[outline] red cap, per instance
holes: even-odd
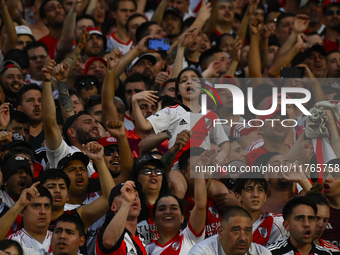
[[[263,115],[259,118],[263,121],[267,119],[271,119],[276,113],[280,111],[280,109],[276,109],[273,113],[267,115]]]
[[[111,136],[112,137],[106,137],[100,138],[97,142],[104,147],[108,146],[109,145],[118,145],[117,139],[116,138]]]
[[[87,75],[88,68],[91,62],[95,60],[97,60],[102,61],[105,65],[106,67],[107,65],[107,61],[102,58],[98,57],[93,57],[89,59],[85,62],[84,70],[83,71],[83,75]]]
[[[322,14],[324,11],[324,9],[327,5],[332,4],[338,4],[340,7],[340,0],[327,0],[323,3],[322,8]]]

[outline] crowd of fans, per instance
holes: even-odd
[[[340,0],[39,0],[0,0],[0,255],[125,254],[133,255],[260,254],[340,254],[340,78]],[[170,47],[169,51],[149,48],[151,40]],[[240,100],[233,95],[237,88],[250,100]],[[312,96],[299,105],[295,103],[305,97],[301,91],[309,92]],[[214,88],[214,84],[230,84],[231,88]],[[210,95],[204,99],[208,110],[203,112],[203,94]],[[202,169],[230,169],[212,173]],[[246,110],[243,115],[233,113],[242,108]],[[255,115],[253,109],[267,113]]]

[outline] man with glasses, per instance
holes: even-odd
[[[340,23],[340,1],[338,0],[328,0],[323,3],[322,8],[323,17],[322,20],[326,27],[325,31],[324,42],[324,46],[327,52],[328,52],[332,50],[339,50],[337,36],[338,35],[337,28]]]
[[[313,243],[313,239],[315,235],[316,230],[317,216],[317,207],[314,201],[307,197],[296,197],[287,202],[283,209],[282,213],[284,220],[283,225],[286,230],[290,232],[290,238],[282,240],[268,246],[267,248],[273,255],[284,254],[303,254],[328,255],[332,253],[320,246]]]
[[[119,151],[118,142],[116,138],[114,137],[104,137],[100,139],[97,142],[104,147],[104,158],[106,165],[110,171],[111,174],[113,178],[117,178],[120,174],[121,173],[120,160],[120,155]]]
[[[46,45],[42,42],[38,41],[29,44],[24,48],[24,52],[28,55],[30,62],[28,70],[28,73],[26,77],[26,81],[25,82],[35,83],[39,85],[41,84],[43,80],[43,76],[42,69],[45,64],[50,60],[50,58],[48,54],[48,49]]]
[[[303,0],[305,1],[301,1],[300,6],[301,14],[305,14],[306,15],[310,18],[310,22],[306,31],[307,35],[311,32],[316,32],[320,35],[324,33],[325,25],[321,23],[322,13],[322,0]]]

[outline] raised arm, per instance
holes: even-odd
[[[21,194],[18,201],[0,218],[0,240],[6,239],[5,238],[12,225],[15,221],[17,217],[26,206],[32,202],[33,202],[34,198],[38,196],[39,194],[36,188],[36,186],[41,182],[38,182],[33,184],[30,188],[24,189]]]
[[[151,134],[141,140],[138,146],[139,146],[140,155],[143,155],[156,148],[157,147],[168,138],[168,136],[166,132],[161,132],[157,134]]]
[[[104,158],[104,147],[96,142],[90,142],[83,146],[84,150],[86,154],[92,161],[96,166],[99,176],[99,178],[102,190],[102,195],[97,199],[90,204],[78,207],[77,210],[84,224],[84,229],[88,229],[91,225],[102,217],[109,210],[108,201],[111,190],[115,185],[115,183],[106,165]]]
[[[249,69],[249,76],[253,78],[262,78],[261,63],[260,51],[259,44],[261,31],[263,27],[263,24],[255,18],[256,19],[252,20],[250,25],[249,26],[250,38],[251,36],[250,43],[250,47],[249,52],[252,54],[249,54],[249,59],[248,63]],[[261,82],[261,80],[252,80],[252,85],[253,89],[257,87]]]
[[[117,49],[119,48],[116,48],[108,55],[107,60],[107,68],[104,79],[102,88],[102,92],[101,96],[102,100],[102,107],[103,121],[105,124],[107,120],[118,120],[118,113],[116,108],[114,104],[115,88],[115,75],[116,67],[118,66],[121,56],[122,58],[122,53]]]
[[[13,21],[10,14],[6,4],[4,0],[0,0],[0,12],[2,16],[2,21],[4,24],[6,31],[6,36],[4,39],[2,46],[2,53],[5,55],[9,50],[13,49],[17,48],[16,47],[18,36],[17,36]]]
[[[328,127],[331,138],[331,145],[333,150],[338,158],[340,158],[340,137],[339,132],[337,129],[334,119],[335,118],[333,112],[330,110],[324,110],[324,111],[327,115],[328,119],[327,120],[327,127]]]
[[[121,172],[119,176],[114,180],[116,184],[122,183],[126,181],[127,181],[131,174],[134,161],[128,140],[126,136],[126,130],[123,123],[120,121],[116,120],[106,121],[106,127],[109,133],[113,136],[117,138],[121,161],[120,162]]]
[[[80,10],[82,6],[82,0],[75,0],[69,12],[66,16],[63,25],[63,27],[60,39],[58,40],[57,47],[58,55],[63,55],[63,53],[71,51],[74,37],[75,26],[76,24],[77,11],[81,11]]]
[[[207,199],[207,188],[205,180],[205,173],[199,171],[199,172],[195,173],[194,190],[195,204],[189,218],[189,223],[196,235],[200,233],[204,230],[205,226],[206,213]],[[210,159],[215,152],[207,150],[200,156],[197,162],[193,162],[195,166],[206,166],[210,163]],[[193,173],[191,164],[190,170],[190,174]]]
[[[164,12],[168,4],[168,0],[162,0],[158,6],[157,7],[151,19],[151,21],[157,22],[160,25],[163,18]]]
[[[48,61],[42,69],[43,73],[43,81],[42,104],[42,119],[44,128],[45,138],[45,143],[47,147],[51,150],[56,150],[60,145],[63,139],[59,128],[57,124],[56,117],[56,108],[53,97],[51,84],[52,76],[54,71],[55,61],[53,60]],[[57,74],[58,78],[60,78],[60,74]]]
[[[121,190],[123,200],[122,204],[120,208],[106,228],[103,234],[102,242],[103,240],[103,246],[107,249],[111,249],[118,241],[122,235],[124,231],[127,219],[128,214],[131,206],[133,202],[136,198],[135,189],[134,190],[135,185],[133,181],[126,181]],[[110,205],[112,210],[113,206],[114,205]]]
[[[213,34],[216,28],[218,17],[218,0],[211,0],[211,14],[212,14],[208,20],[207,21],[203,29],[203,31],[209,38]]]
[[[249,20],[255,11],[256,11],[259,0],[251,0],[248,5],[247,10],[241,22],[237,35],[240,39],[243,42],[246,36],[247,31],[249,22]]]
[[[238,64],[240,60],[241,52],[243,46],[242,46],[243,44],[239,37],[236,37],[234,41],[233,52],[233,56],[232,54],[233,59],[227,71],[224,76],[228,76],[233,77],[235,76],[235,72],[237,68]]]
[[[155,95],[159,92],[155,91],[143,91],[133,95],[132,99],[132,103],[133,113],[135,120],[135,124],[138,128],[139,129],[145,131],[149,131],[153,129],[153,128],[150,122],[144,118],[142,112],[139,107],[138,102],[138,101],[143,100],[145,100],[150,103],[153,104],[157,103],[158,96]]]

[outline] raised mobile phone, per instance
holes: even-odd
[[[303,78],[305,73],[305,69],[301,67],[285,67],[280,69],[281,78]]]
[[[160,50],[169,51],[170,49],[170,40],[168,39],[148,39],[149,49],[154,50]]]

